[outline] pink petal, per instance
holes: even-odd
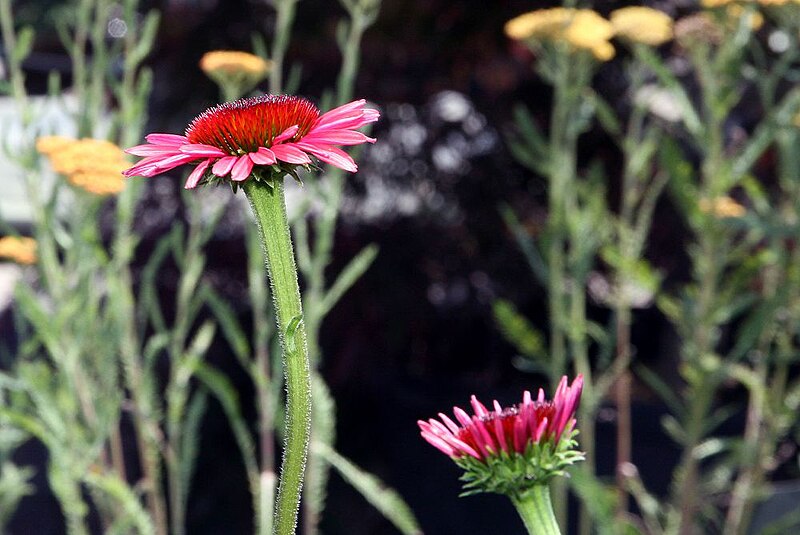
[[[483,417],[488,416],[489,412],[483,404],[477,399],[475,395],[472,395],[470,402],[474,412],[478,417]]]
[[[532,437],[534,442],[536,443],[540,442],[545,430],[547,427],[548,421],[547,417],[544,417],[538,426],[533,433]]]
[[[174,145],[165,145],[144,144],[125,149],[126,153],[138,156],[158,156],[173,155],[178,153],[177,147]]]
[[[494,421],[494,426],[495,436],[499,443],[499,445],[502,450],[510,453],[506,439],[501,418],[496,418]]]
[[[519,453],[524,453],[525,447],[527,440],[525,433],[525,424],[522,419],[517,419],[514,423],[514,427],[513,431],[514,435],[514,446],[515,450]]]
[[[366,102],[363,98],[343,105],[328,111],[320,116],[315,122],[315,126],[328,124],[349,115],[354,111],[359,110],[365,106]]]
[[[333,130],[325,130],[311,133],[303,137],[302,141],[308,143],[319,143],[327,145],[358,145],[366,142],[373,143],[377,140],[367,136],[363,133],[351,130],[344,130],[337,129]]]
[[[308,164],[312,162],[309,156],[299,148],[298,144],[294,144],[284,143],[285,144],[273,145],[271,149],[277,159],[288,163],[297,164]]]
[[[197,156],[210,157],[221,157],[228,156],[228,154],[216,147],[204,144],[186,144],[180,147],[180,151],[186,154],[192,154]]]
[[[185,184],[185,189],[191,189],[195,188],[204,174],[205,171],[213,160],[211,159],[207,159],[198,164],[192,172],[188,177]]]
[[[237,162],[238,158],[234,156],[228,156],[219,159],[212,168],[212,173],[217,176],[222,177],[226,176],[230,173],[232,168]]]
[[[459,430],[459,427],[446,415],[442,413],[438,413],[439,417],[453,434],[457,434]]]
[[[244,181],[249,177],[254,164],[249,155],[245,155],[238,158],[231,171],[231,179],[234,181]]]
[[[269,149],[265,147],[260,147],[257,152],[253,153],[249,153],[249,157],[255,164],[260,165],[271,165],[276,163],[276,158],[274,153]]]
[[[145,139],[149,142],[153,144],[164,145],[180,145],[188,143],[188,139],[184,136],[171,134],[157,133],[153,133],[146,136]]]
[[[198,158],[193,155],[176,154],[168,157],[155,164],[156,167],[159,172],[164,172],[171,169],[183,164],[188,163]]]
[[[452,457],[457,453],[455,449],[451,446],[442,440],[438,437],[424,431],[420,434],[427,442],[438,449],[445,454]]]
[[[316,157],[322,161],[349,172],[356,172],[358,168],[354,160],[345,152],[335,147],[327,146],[321,146],[300,142],[296,145]]]
[[[468,414],[462,409],[458,407],[454,407],[453,409],[455,417],[462,427],[466,428],[472,426],[472,420]]]
[[[278,144],[291,138],[295,136],[295,135],[299,130],[299,125],[293,125],[274,138],[272,141],[272,145]]]
[[[370,110],[360,110],[333,120],[322,123],[317,120],[309,133],[343,129],[356,129],[373,122],[377,121],[381,114],[376,110],[368,109]]]

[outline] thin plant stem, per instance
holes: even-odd
[[[286,384],[286,432],[273,532],[277,535],[293,535],[295,530],[309,443],[311,408],[310,373],[305,327],[302,320],[302,306],[294,256],[285,204],[282,177],[269,184],[253,180],[246,181],[243,187],[255,216],[263,243],[267,269],[272,291],[283,358]]]
[[[559,527],[554,515],[550,497],[550,491],[548,485],[536,485],[525,493],[518,496],[512,496],[511,500],[522,520],[529,534],[530,535],[560,535]]]

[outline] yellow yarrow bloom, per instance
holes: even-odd
[[[97,195],[117,194],[125,188],[125,180],[121,173],[130,165],[122,149],[110,141],[86,138],[78,140],[56,136],[46,136],[37,140],[37,150],[49,158],[53,170],[65,176],[71,184],[84,190]]]
[[[228,74],[234,74],[245,73],[252,76],[257,76],[263,79],[269,71],[271,67],[271,63],[253,54],[239,51],[227,51],[219,50],[205,53],[202,57],[199,64],[201,69],[207,74],[218,71],[222,71]]]
[[[529,12],[508,21],[505,26],[505,32],[511,38],[517,40],[543,42],[541,41],[566,42],[576,49],[590,51],[599,61],[607,61],[614,57],[615,51],[610,42],[614,32],[610,22],[594,11],[587,9],[551,8]]]
[[[240,96],[250,91],[260,82],[265,79],[271,69],[272,63],[253,54],[237,51],[220,51],[205,52],[199,63],[201,70],[219,86],[225,95],[229,98],[233,95]]]
[[[741,217],[746,214],[746,208],[735,200],[728,196],[722,196],[711,200],[707,199],[701,199],[699,203],[700,210],[704,213],[709,213],[720,219]]]
[[[34,239],[27,237],[4,236],[6,237],[0,237],[0,258],[5,258],[10,259],[20,264],[25,264],[29,265],[37,262],[37,245]]]
[[[658,46],[672,39],[673,33],[673,20],[666,14],[660,11],[646,7],[633,6],[623,8],[613,11],[610,15],[610,21],[616,36],[627,40],[652,46]]]

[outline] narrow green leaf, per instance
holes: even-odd
[[[324,317],[336,304],[339,300],[366,271],[377,257],[378,251],[377,245],[372,244],[365,247],[351,259],[325,294],[319,305],[319,313],[320,317]]]
[[[422,531],[410,508],[396,491],[387,487],[375,476],[366,472],[330,448],[317,444],[312,444],[313,448],[317,449],[319,454],[323,456],[351,486],[360,492],[365,499],[371,504],[401,532],[405,535],[421,535]]]

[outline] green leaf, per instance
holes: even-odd
[[[31,51],[34,43],[35,33],[32,27],[28,26],[25,26],[18,31],[16,45],[11,54],[11,61],[15,63],[20,63],[27,58]]]
[[[669,68],[655,52],[649,47],[635,47],[636,56],[653,71],[659,80],[666,88],[672,92],[680,106],[683,121],[687,129],[695,139],[703,140],[704,134],[703,124],[698,115],[685,89]]]
[[[529,266],[537,279],[543,286],[547,286],[548,274],[548,267],[542,255],[536,246],[534,239],[530,237],[519,221],[512,209],[505,204],[500,207],[501,216],[508,227],[511,231]]]
[[[320,318],[326,316],[339,300],[366,271],[371,265],[377,256],[379,248],[374,243],[365,247],[356,255],[351,259],[325,294],[318,306],[318,313]]]
[[[180,448],[179,469],[183,489],[191,489],[191,482],[196,465],[196,461],[199,448],[201,425],[207,406],[207,394],[202,390],[198,390],[192,394],[185,417],[182,428]]]
[[[136,526],[137,530],[140,535],[149,535],[156,532],[149,515],[143,508],[139,496],[123,481],[115,475],[111,474],[99,474],[89,470],[84,477],[84,481],[90,486],[102,491],[114,499],[120,505],[120,509],[132,522]]]
[[[322,377],[317,373],[312,373],[311,385],[313,402],[312,407],[312,441],[316,446],[312,446],[308,461],[305,479],[303,496],[304,518],[309,518],[314,525],[318,523],[325,506],[330,469],[330,465],[325,458],[318,453],[318,447],[333,448],[335,443],[336,433],[336,424],[335,403]]]
[[[234,354],[244,369],[249,369],[252,352],[248,339],[240,323],[237,321],[235,313],[231,306],[218,295],[218,293],[209,288],[206,294],[206,303],[211,310],[217,323],[220,327],[223,335],[227,341]]]
[[[506,340],[511,344],[523,355],[532,359],[540,360],[542,365],[546,365],[547,353],[544,337],[516,308],[511,302],[503,299],[496,299],[492,307],[495,322]]]
[[[252,485],[258,485],[259,473],[258,464],[256,458],[256,450],[254,442],[246,421],[242,415],[238,397],[238,392],[227,377],[209,365],[201,362],[195,370],[195,375],[209,390],[219,402],[225,413],[240,451],[245,468]]]
[[[421,535],[422,531],[410,508],[396,491],[387,487],[375,476],[366,472],[329,447],[318,444],[314,444],[315,449],[335,468],[342,478],[362,494],[367,501],[372,505],[404,535]]]
[[[635,366],[635,373],[651,388],[652,388],[667,405],[673,414],[680,415],[684,413],[685,408],[683,403],[670,386],[662,380],[660,376],[656,373],[644,366]]]

